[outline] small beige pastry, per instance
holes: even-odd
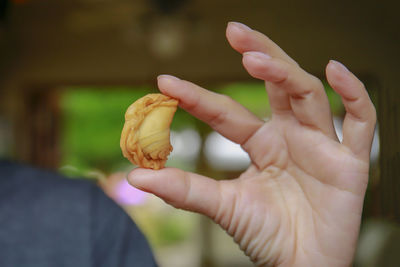
[[[129,106],[125,114],[125,123],[121,134],[120,145],[124,156],[134,164],[144,168],[149,168],[157,170],[163,168],[172,149],[170,142],[170,125],[178,105],[178,100],[172,98],[161,94],[149,94],[139,99]]]

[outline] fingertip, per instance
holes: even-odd
[[[258,52],[244,52],[243,55],[242,59],[242,63],[245,68],[252,77],[259,79],[263,79],[268,68],[265,61],[269,60],[271,58],[267,55],[262,55],[262,53]]]
[[[229,21],[227,26],[227,30],[233,30],[231,29],[236,30],[234,29],[241,31],[241,32],[246,31],[252,31],[252,29],[248,26],[242,23],[233,21]]]
[[[326,73],[327,81],[336,92],[342,96],[350,100],[357,98],[360,94],[360,90],[364,88],[364,86],[360,80],[351,72],[349,70],[345,65],[335,60],[330,60],[326,68]]]
[[[135,179],[136,176],[142,176],[140,175],[145,174],[149,172],[149,170],[148,169],[137,167],[139,168],[135,168],[128,173],[127,177],[128,181],[129,181],[133,179]]]
[[[162,93],[173,98],[180,99],[181,95],[184,93],[182,83],[185,80],[181,80],[181,79],[171,75],[162,74],[157,77],[157,82],[158,88],[160,91]]]
[[[251,76],[258,79],[265,80],[270,82],[277,83],[284,81],[288,76],[288,71],[284,67],[279,61],[278,59],[275,59],[268,55],[268,54],[256,51],[249,52],[245,52],[243,55],[242,62],[244,66]]]
[[[176,83],[178,81],[180,81],[180,79],[174,76],[165,74],[164,74],[157,76],[157,83],[160,90],[162,91],[170,87]]]
[[[157,76],[157,80],[160,81],[162,80],[167,81],[176,81],[181,80],[177,77],[172,75],[166,74],[161,74]]]
[[[251,69],[258,70],[255,72],[260,72],[264,71],[264,70],[270,62],[268,61],[272,58],[269,55],[261,52],[255,51],[252,51],[248,52],[244,52],[243,55],[242,59],[242,63],[246,69]]]
[[[157,180],[157,171],[152,170],[150,169],[140,168],[136,168],[130,172],[127,177],[127,180],[129,184],[137,188],[145,191],[149,191],[148,187],[153,183],[156,178]]]
[[[329,82],[340,82],[344,80],[350,73],[350,71],[341,63],[335,60],[330,60],[326,67],[326,73],[328,81]]]
[[[342,63],[338,61],[331,59],[328,64],[328,67],[332,68],[338,71],[343,72],[349,73],[350,72],[348,68]]]
[[[251,28],[246,25],[242,23],[236,22],[229,22],[227,27],[226,30],[226,37],[228,41],[232,47],[234,49],[240,53],[243,53],[245,50],[245,43],[247,42],[247,38],[246,36],[248,33],[253,31]]]
[[[159,197],[168,203],[176,207],[181,208],[182,199],[185,194],[186,186],[186,181],[184,172],[181,170],[173,168],[164,168],[160,170],[156,170],[140,168],[137,168],[130,172],[127,179],[129,184],[141,190],[155,195]]]
[[[351,80],[360,82],[358,78],[342,63],[338,61],[334,60],[330,60],[326,68],[326,74],[336,79],[337,80],[342,81]]]

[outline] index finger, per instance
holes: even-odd
[[[227,138],[234,142],[242,145],[262,126],[264,122],[241,105],[225,95],[218,94],[207,90],[190,82],[182,80],[170,75],[160,75],[158,78],[158,86],[161,92],[169,96],[179,100],[179,106],[187,111],[194,116],[208,124],[215,130]]]

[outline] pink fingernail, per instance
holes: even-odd
[[[228,25],[231,25],[236,27],[242,30],[248,31],[252,31],[252,29],[246,25],[242,23],[236,22],[229,22]]]
[[[265,53],[260,52],[256,51],[251,51],[243,53],[243,56],[249,56],[259,60],[267,60],[271,59],[271,56]]]
[[[330,60],[329,63],[331,63],[337,70],[342,71],[349,72],[348,68],[343,64],[338,61],[334,60]]]
[[[180,80],[180,79],[174,76],[165,74],[161,74],[163,75],[159,75],[157,78],[157,80],[161,80],[162,78],[162,80],[171,81],[176,81]]]
[[[148,179],[149,173],[151,176],[151,172],[152,170],[145,169],[143,168],[137,167],[130,172],[127,177],[127,181],[132,185],[136,187]]]

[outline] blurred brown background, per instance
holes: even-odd
[[[136,89],[144,87],[154,90],[156,75],[169,73],[216,90],[225,84],[234,82],[249,83],[253,81],[241,66],[241,56],[230,48],[225,38],[225,28],[228,21],[240,21],[266,34],[284,49],[308,71],[323,79],[325,67],[330,58],[341,61],[360,77],[367,87],[378,110],[379,126],[379,157],[371,165],[371,180],[367,195],[362,234],[356,264],[360,266],[398,266],[400,262],[398,254],[400,213],[400,95],[398,86],[400,37],[397,1],[271,1],[155,0],[0,0],[0,11],[0,156],[11,158],[39,166],[59,170],[63,165],[63,147],[64,121],[63,96],[68,89],[78,93],[81,88],[99,88],[103,91],[116,91],[120,87]],[[196,218],[195,229],[199,230],[200,238],[195,240],[201,247],[194,246],[191,264],[207,266],[248,266],[248,262],[238,256],[237,265],[220,259],[221,250],[205,246],[217,235],[208,223]],[[199,172],[228,178],[236,176],[236,171],[214,169],[200,156],[194,168]],[[158,254],[164,266],[179,266],[178,260],[162,258],[175,252],[166,249]],[[201,138],[210,132],[200,125],[197,129]]]

